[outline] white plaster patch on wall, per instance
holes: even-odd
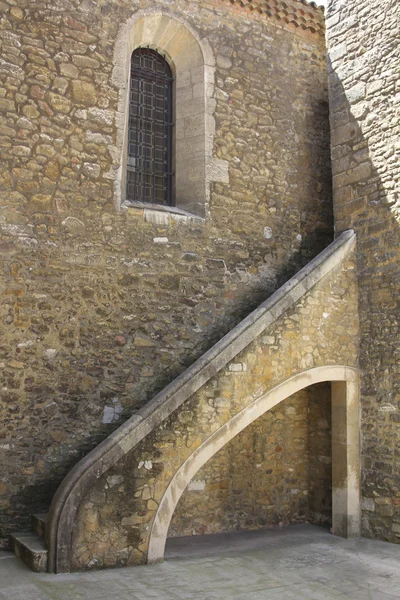
[[[44,356],[47,360],[52,361],[54,360],[57,354],[57,350],[52,348],[48,349],[46,349],[43,353]]]
[[[259,398],[265,393],[265,389],[262,387],[258,387],[260,388],[255,389],[252,395],[250,397],[249,395],[250,402],[253,402]]]
[[[173,223],[177,223],[181,224],[190,223],[202,224],[206,221],[205,220],[204,218],[189,214],[189,212],[186,216],[185,214],[180,214],[170,213],[171,220]]]
[[[205,488],[205,480],[191,480],[188,486],[188,490],[191,491],[203,491]]]
[[[222,159],[212,158],[207,164],[209,169],[208,173],[210,181],[214,181],[226,183],[229,183],[229,165],[228,161]]]
[[[75,226],[75,225],[79,225],[83,227],[84,228],[85,226],[83,222],[78,219],[77,219],[74,217],[70,216],[65,219],[64,219],[61,224],[62,225],[67,227],[71,225],[71,224]]]
[[[82,170],[83,174],[90,178],[95,179],[99,178],[101,171],[101,166],[95,163],[84,162],[83,165]]]
[[[272,237],[272,229],[269,227],[264,227],[264,229],[263,234],[265,239],[271,239]]]
[[[382,412],[396,412],[397,409],[396,408],[393,404],[389,403],[385,403],[387,404],[384,404],[378,409]]]
[[[89,131],[86,132],[86,140],[91,143],[99,144],[103,144],[107,146],[111,146],[113,142],[112,137],[109,135],[93,132],[89,130]]]
[[[29,224],[25,226],[21,225],[9,224],[10,223],[1,222],[0,231],[14,236],[28,236],[32,235],[33,225],[29,225]],[[3,216],[1,220],[6,220]]]
[[[34,238],[29,238],[24,236],[22,237],[18,237],[18,241],[22,244],[21,245],[28,247],[36,246],[38,244],[38,240],[37,240]]]
[[[314,363],[314,359],[312,355],[313,354],[308,354],[301,358],[300,365],[303,370],[305,370],[313,367]]]
[[[96,107],[92,107],[87,110],[87,115],[90,119],[94,121],[105,125],[112,126],[114,122],[114,111],[101,109]]]
[[[17,344],[17,347],[20,348],[29,347],[33,345],[35,341],[29,340],[28,341]]]
[[[113,398],[113,406],[104,406],[103,413],[102,424],[109,424],[114,422],[118,420],[119,416],[123,410],[123,408],[119,402],[119,398]]]
[[[147,470],[151,470],[153,466],[153,464],[151,460],[146,460],[144,461],[140,461],[138,465],[138,469],[140,469],[143,467]]]
[[[97,565],[98,564],[98,560],[97,559],[93,559],[88,563],[88,567],[93,567]]]
[[[247,371],[247,365],[244,363],[231,363],[228,368],[230,372],[243,372]]]
[[[226,408],[230,408],[230,400],[222,397],[217,397],[219,398],[212,399],[210,402],[211,405],[215,408],[220,408],[218,409]]]
[[[144,218],[145,222],[152,223],[158,225],[170,225],[170,214],[167,212],[154,210],[150,210],[144,209]]]

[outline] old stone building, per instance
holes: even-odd
[[[14,547],[36,570],[64,571],[162,560],[166,537],[253,528],[308,521],[331,527],[336,535],[364,535],[400,541],[398,320],[399,254],[398,142],[396,32],[399,8],[393,0],[380,3],[333,0],[327,11],[327,53],[324,10],[303,0],[153,0],[60,0],[56,2],[0,0],[0,166],[1,322],[0,529],[4,548],[12,531],[28,532],[32,514],[51,513],[33,520],[36,533],[46,538],[44,544],[26,532],[13,538]]]
[[[330,93],[334,205],[336,234],[352,227],[357,235],[357,268],[359,287],[361,396],[362,476],[363,535],[399,542],[400,524],[399,402],[400,398],[399,356],[400,346],[399,315],[400,206],[399,189],[400,166],[399,157],[400,124],[398,107],[400,72],[398,30],[400,7],[398,1],[386,0],[378,5],[372,2],[357,3],[352,1],[331,3],[327,17],[328,64]]]

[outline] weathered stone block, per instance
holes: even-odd
[[[340,173],[334,177],[334,184],[336,188],[341,188],[345,186],[349,186],[350,184],[363,182],[369,179],[372,173],[372,167],[369,161],[360,164],[345,173]]]
[[[55,110],[53,111],[59,112],[64,114],[68,114],[71,109],[71,103],[68,99],[61,95],[50,92],[48,97],[50,106]]]
[[[94,85],[85,81],[79,80],[72,80],[72,98],[75,103],[87,106],[91,106],[96,104],[96,94]]]

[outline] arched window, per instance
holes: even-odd
[[[214,95],[215,60],[209,43],[180,18],[158,12],[151,7],[135,14],[126,26],[121,26],[114,50],[113,86],[119,90],[118,107],[116,114],[116,145],[108,148],[112,159],[112,167],[106,176],[114,180],[114,200],[116,208],[128,209],[134,207],[143,209],[144,218],[162,211],[164,220],[168,220],[166,214],[205,218],[209,211],[212,182],[229,183],[228,161],[214,156],[215,118],[216,99]],[[148,115],[159,114],[148,122]]]
[[[157,52],[149,48],[138,48],[132,52],[131,65],[127,164],[127,199],[135,201],[165,205],[172,205],[172,181],[173,177],[172,168],[172,132],[173,124],[172,89],[173,79],[171,70],[165,59]]]

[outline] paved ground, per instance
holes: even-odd
[[[400,599],[400,546],[366,539],[344,540],[331,536],[325,529],[304,525],[258,532],[189,538],[169,541],[168,558],[163,564],[86,573],[61,575],[33,574],[11,554],[4,552],[0,554],[0,600],[303,600],[389,600]]]

